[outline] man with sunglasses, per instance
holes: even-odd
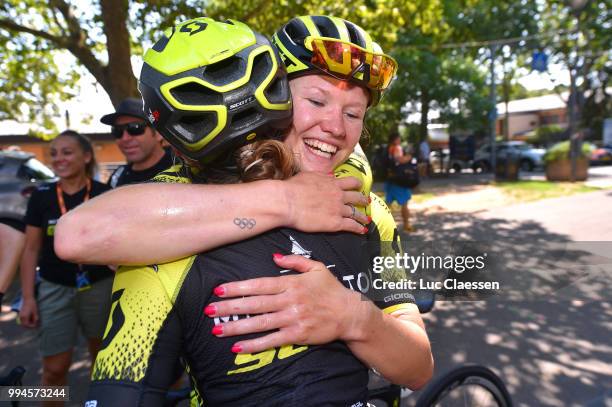
[[[101,122],[111,126],[111,133],[115,138],[119,148],[126,158],[127,164],[117,168],[110,177],[108,184],[114,188],[121,185],[144,182],[152,178],[160,172],[172,166],[171,150],[162,148],[162,138],[160,134],[147,124],[140,99],[128,98],[121,102],[115,113],[107,114],[101,118]]]

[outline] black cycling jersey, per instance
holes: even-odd
[[[347,233],[325,234],[308,234],[288,229],[277,229],[254,238],[171,263],[144,267],[122,267],[116,275],[113,291],[113,308],[102,346],[95,364],[88,400],[100,407],[120,404],[128,406],[150,406],[161,405],[179,359],[183,358],[205,406],[296,406],[311,405],[366,406],[368,370],[351,352],[345,343],[340,341],[314,346],[289,345],[253,354],[235,354],[231,352],[232,345],[239,340],[260,336],[256,334],[219,339],[211,334],[214,324],[222,321],[202,314],[206,305],[219,299],[213,295],[213,289],[223,282],[294,273],[279,269],[272,260],[273,252],[299,254],[321,262],[348,288],[361,291],[367,296],[371,291],[367,270],[368,258],[364,237]],[[377,302],[380,308],[397,309],[400,302]],[[246,317],[234,315],[233,319]]]
[[[107,184],[113,188],[128,184],[140,183],[148,181],[155,177],[157,174],[173,165],[173,157],[170,149],[165,149],[165,155],[153,166],[144,170],[138,171],[132,169],[132,165],[130,164],[123,165],[117,168],[111,175]]]
[[[54,250],[54,236],[55,226],[61,215],[61,211],[56,192],[57,182],[42,184],[34,191],[29,200],[25,219],[25,223],[42,229],[43,238],[38,265],[40,276],[51,282],[67,286],[76,286],[77,273],[80,267],[76,264],[64,261],[58,258]],[[83,270],[88,272],[88,276],[91,283],[107,278],[112,277],[113,273],[107,266],[84,265]],[[62,193],[66,209],[70,210],[82,203],[86,194],[86,186],[79,191],[73,194]],[[110,189],[107,185],[93,180],[91,184],[90,199]]]
[[[387,295],[380,289],[373,295],[368,267],[371,256],[380,254],[381,245],[365,245],[365,237],[347,233],[327,234],[309,234],[287,229],[277,229],[251,239],[170,263],[140,267],[121,267],[114,280],[112,309],[100,352],[94,366],[88,401],[98,407],[120,405],[133,406],[150,406],[161,405],[180,359],[185,363],[197,391],[191,402],[202,405],[263,405],[267,406],[318,405],[366,406],[367,368],[353,356],[345,343],[339,341],[317,346],[289,345],[253,354],[233,354],[230,347],[239,340],[262,335],[258,334],[238,337],[218,338],[211,334],[213,326],[222,320],[205,317],[203,307],[217,300],[211,291],[222,282],[293,273],[278,268],[272,260],[273,252],[298,254],[323,262],[345,286],[373,298],[378,306],[388,313],[411,305],[412,296]],[[370,193],[372,204],[363,210],[374,219],[369,226],[367,240],[400,243],[395,221],[382,200]],[[190,183],[190,175],[185,167],[179,164],[159,174],[153,181]],[[360,165],[345,165],[337,172],[337,176],[350,175],[368,179],[367,169],[361,177]],[[406,275],[402,273],[383,273],[383,280],[401,278]],[[369,182],[364,182],[364,193],[369,195]],[[388,244],[381,248],[383,252],[397,246]],[[246,317],[235,315],[227,319],[236,319]],[[358,164],[361,156],[355,155]]]

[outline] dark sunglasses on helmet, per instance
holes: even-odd
[[[131,136],[136,136],[144,134],[147,126],[146,122],[133,122],[121,125],[113,125],[111,128],[111,134],[117,139],[122,137],[125,130]]]

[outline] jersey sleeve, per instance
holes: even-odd
[[[368,239],[371,252],[371,262],[375,256],[388,257],[394,257],[398,254],[402,255],[403,253],[400,236],[396,224],[395,220],[390,210],[384,201],[374,193],[370,194],[371,201],[370,205],[371,209],[372,225],[369,230]],[[375,289],[372,296],[375,304],[385,312],[390,313],[399,309],[411,307],[416,302],[413,293],[407,289],[389,288],[387,284],[386,288]],[[394,266],[390,268],[385,268],[380,275],[372,274],[373,280],[378,278],[385,283],[400,283],[408,278],[403,268]]]
[[[336,178],[350,177],[354,177],[361,181],[361,187],[360,192],[365,196],[369,196],[373,180],[371,168],[368,161],[359,144],[358,143],[353,152],[346,161],[336,168],[334,171]],[[355,207],[367,216],[371,216],[369,205],[366,207]]]
[[[150,182],[161,183],[179,183],[190,184],[191,180],[188,175],[186,167],[182,164],[176,164],[165,170],[157,174]]]
[[[99,407],[122,405],[139,406],[159,406],[163,405],[168,388],[176,379],[175,371],[180,370],[180,357],[183,344],[181,323],[173,304],[185,274],[193,262],[193,257],[166,264],[137,267],[121,267],[116,274],[113,286],[111,310],[100,350],[97,356],[92,372],[92,381],[87,399]]]

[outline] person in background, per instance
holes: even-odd
[[[23,302],[19,315],[23,327],[34,328],[40,325],[40,349],[43,359],[42,385],[59,386],[65,385],[77,336],[77,327],[80,326],[87,339],[90,354],[93,362],[101,342],[104,326],[109,311],[113,272],[107,266],[84,266],[60,260],[55,253],[53,240],[56,223],[61,216],[80,204],[108,190],[108,186],[92,179],[96,163],[93,149],[89,140],[75,131],[65,130],[50,143],[50,152],[52,168],[59,178],[57,182],[41,185],[32,195],[29,201],[25,219],[26,227],[25,247],[21,260],[21,279]],[[35,276],[38,265],[41,281],[35,298]]]
[[[127,164],[119,167],[111,174],[108,184],[113,188],[123,185],[148,181],[160,172],[172,166],[173,162],[170,150],[162,148],[162,137],[146,122],[141,99],[127,98],[121,102],[116,112],[103,116],[100,121],[111,126],[111,133],[117,141],[117,145],[126,158]]]
[[[395,200],[401,207],[401,214],[403,222],[403,227],[404,231],[409,232],[414,231],[410,223],[408,204],[412,196],[412,192],[410,188],[398,185],[391,181],[387,180],[384,187],[385,191],[385,201],[389,207]],[[411,154],[405,154],[401,144],[401,139],[399,134],[394,133],[389,137],[388,152],[389,160],[393,160],[397,164],[404,164],[409,162],[413,159]]]
[[[430,147],[426,136],[419,145],[419,163],[420,167],[419,171],[419,175],[424,176],[429,176],[430,172],[430,162],[429,158],[430,154]]]
[[[25,240],[24,229],[25,228],[22,222],[4,219],[0,221],[0,307],[4,295],[12,283],[24,245]]]

